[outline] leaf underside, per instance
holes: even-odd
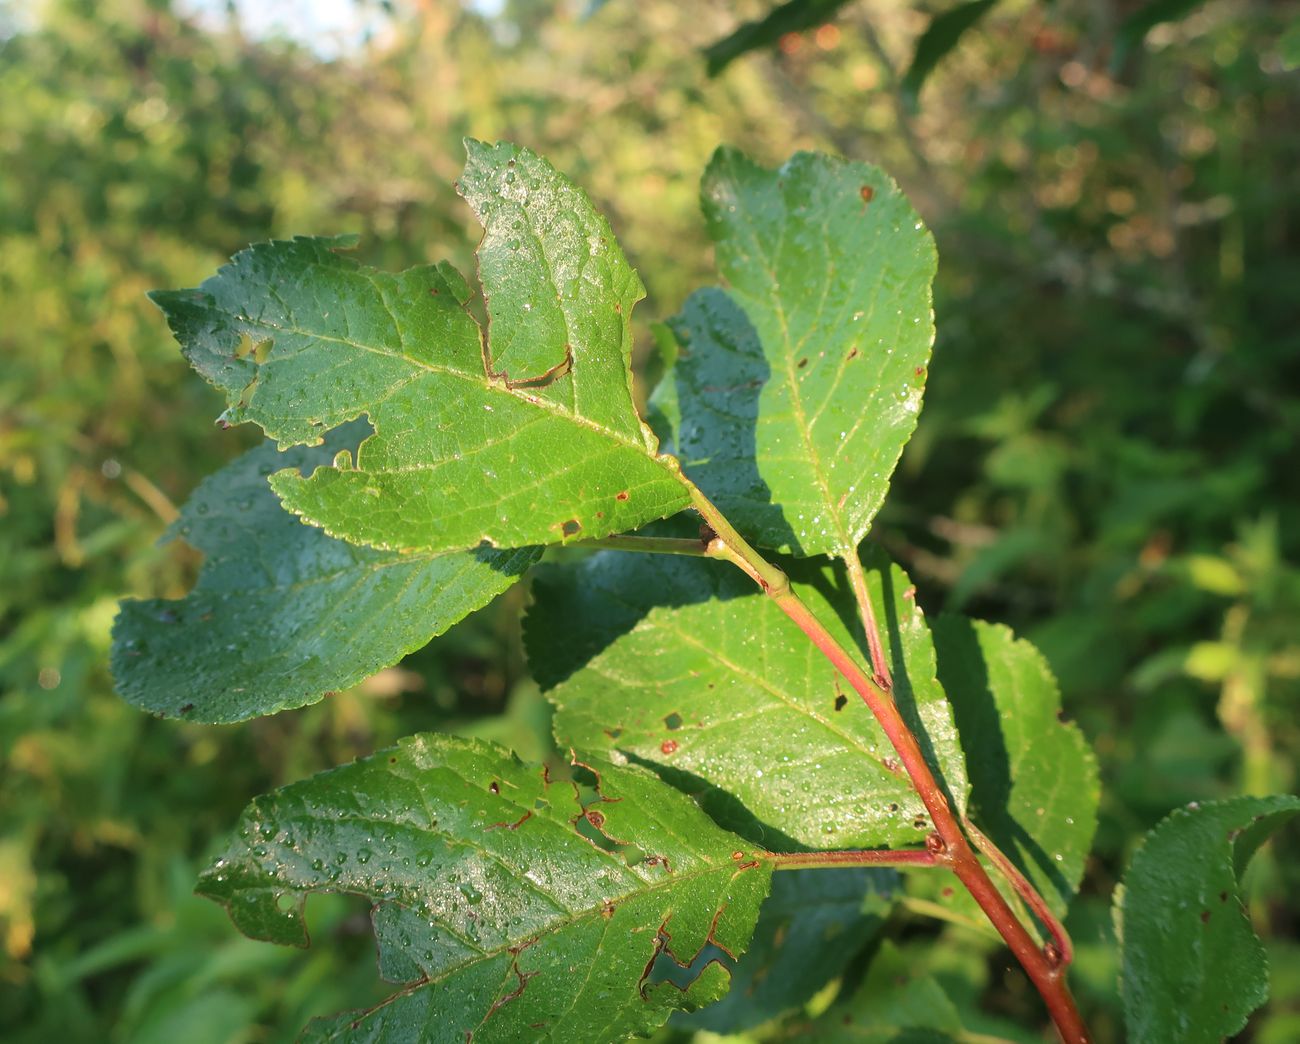
[[[666,418],[679,418],[674,442],[684,469],[740,531],[758,545],[796,554],[852,555],[884,500],[893,469],[916,424],[934,335],[931,286],[937,262],[932,238],[894,182],[876,167],[800,152],[778,170],[765,170],[734,150],[717,151],[703,180],[702,203],[726,288],[698,290],[670,324],[680,344],[674,381],[661,384],[655,408]]]
[[[286,469],[270,480],[287,507],[337,537],[386,549],[444,552],[480,546],[517,547],[622,532],[681,509],[689,499],[671,460],[657,455],[657,440],[637,415],[632,396],[630,312],[645,293],[604,220],[575,186],[526,148],[468,142],[469,165],[458,187],[485,227],[478,260],[491,331],[485,338],[467,308],[472,289],[450,264],[415,267],[397,275],[362,266],[338,252],[348,239],[298,239],[252,246],[196,290],[154,294],[191,364],[227,395],[226,423],[254,421],[282,445],[318,443],[325,431],[365,415],[375,431],[358,449],[307,476]]]
[[[770,864],[751,857],[737,838],[716,827],[691,801],[644,771],[591,761],[580,773],[595,773],[595,795],[581,802],[582,789],[487,743],[424,733],[376,755],[258,798],[243,816],[238,837],[200,880],[199,892],[226,905],[237,926],[248,935],[281,943],[306,944],[302,905],[308,892],[347,892],[371,898],[382,975],[401,988],[373,1010],[316,1021],[306,1031],[310,1040],[427,1041],[612,1040],[653,1030],[675,1009],[695,1007],[721,997],[729,975],[713,961],[685,988],[652,979],[657,960],[687,966],[708,944],[737,957],[747,945],[770,880]]]
[[[537,548],[500,551],[487,548],[441,555],[396,553],[354,546],[332,538],[283,510],[266,481],[277,468],[303,469],[326,463],[337,449],[356,446],[366,427],[356,423],[331,435],[323,446],[278,452],[271,442],[253,449],[201,483],[168,534],[183,538],[207,556],[196,586],[183,600],[124,601],[113,629],[112,670],[119,693],[134,705],[157,714],[208,723],[234,722],[316,702],[330,691],[348,688],[420,647],[511,585],[541,554]]]
[[[1191,806],[1175,811],[1148,835],[1117,890],[1116,909],[1122,940],[1122,989],[1128,1038],[1138,1044],[1211,1044],[1241,1031],[1251,1013],[1268,999],[1268,967],[1263,945],[1255,935],[1239,892],[1239,878],[1256,849],[1276,830],[1300,812],[1300,797],[1279,796],[1262,798],[1246,797]]]
[[[933,630],[938,659],[938,675],[951,704],[964,747],[971,784],[970,815],[982,832],[1024,873],[1057,915],[1063,917],[1082,877],[1095,830],[1100,791],[1097,762],[1077,726],[1059,721],[1061,706],[1056,682],[1041,652],[1003,626],[947,615],[937,618]]]
[[[666,562],[602,552],[570,571],[544,571],[537,579],[525,637],[530,657],[543,677],[568,677],[547,694],[556,708],[555,731],[560,745],[611,750],[654,769],[675,786],[696,794],[714,819],[773,850],[916,845],[933,829],[925,809],[870,711],[772,601],[757,592],[717,599],[719,563],[679,559]],[[960,813],[967,797],[965,766],[951,710],[937,681],[930,634],[905,573],[874,552],[868,556],[868,588],[885,634],[898,702]],[[847,647],[854,647],[855,604],[840,569],[797,562],[790,575],[796,592]],[[592,633],[608,644],[579,669],[545,622],[562,618],[573,634]],[[659,591],[672,591],[673,605],[656,605]]]
[[[762,908],[749,949],[732,971],[731,989],[722,1000],[699,1011],[674,1017],[674,1025],[726,1034],[751,1028],[803,1005],[836,976],[869,944],[888,916],[900,883],[896,871],[859,868],[834,869],[814,868],[777,873],[773,876],[771,893]]]

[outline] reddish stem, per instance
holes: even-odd
[[[893,686],[887,659],[885,655],[867,586],[865,574],[859,554],[855,552],[843,556],[854,595],[857,602],[870,655],[873,672],[879,688],[891,693]]]
[[[941,844],[931,847],[938,865],[946,865],[956,874],[1014,954],[1040,994],[1064,1044],[1088,1044],[1090,1038],[1065,981],[1061,955],[1055,946],[1046,952],[1040,948],[992,882],[969,843],[916,740],[890,694],[876,683],[793,591],[784,572],[761,557],[696,486],[690,485],[693,504],[717,536],[709,543],[709,555],[731,561],[753,578],[849,682],[867,705],[892,744],[928,812]]]
[[[1005,854],[967,818],[963,817],[963,823],[977,849],[992,861],[1050,933],[1062,966],[1069,965],[1073,960],[1073,949],[1072,942],[1062,923],[1054,914],[1043,897]]]
[[[826,868],[834,866],[899,867],[933,867],[939,865],[935,854],[927,850],[852,850],[848,851],[819,851],[788,853],[764,853],[763,858],[773,863],[776,870],[787,870],[811,868]]]

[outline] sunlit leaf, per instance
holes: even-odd
[[[800,152],[778,170],[765,170],[732,149],[716,152],[704,179],[702,200],[725,289],[699,290],[671,324],[681,345],[675,368],[675,402],[677,451],[688,474],[744,534],[761,546],[802,554],[853,554],[884,499],[894,467],[916,424],[934,332],[930,291],[937,261],[932,238],[893,181],[875,167]]]
[[[450,265],[422,266],[395,275],[359,265],[339,252],[344,240],[303,239],[252,246],[196,290],[155,294],[190,362],[228,397],[227,423],[253,420],[283,445],[318,442],[324,431],[365,414],[376,432],[358,448],[306,477],[291,469],[270,479],[286,506],[338,537],[389,549],[451,551],[489,544],[512,548],[623,531],[682,508],[688,497],[670,461],[657,457],[657,441],[638,416],[632,400],[630,312],[644,292],[607,225],[580,191],[535,154],[513,146],[469,142],[469,162],[459,188],[485,226],[478,262],[492,330],[484,336],[466,306],[474,292]]]
[[[530,658],[547,678],[564,677],[584,654],[591,659],[551,691],[558,742],[584,749],[608,748],[655,770],[699,799],[720,822],[771,848],[918,845],[932,828],[924,806],[871,713],[830,664],[771,600],[750,587],[732,596],[726,565],[696,560],[661,561],[604,553],[572,571],[545,573],[537,579],[529,618],[561,620],[566,631],[585,636],[573,654],[552,638],[557,625],[531,624],[526,635]],[[966,774],[950,707],[938,682],[930,634],[905,573],[878,554],[868,556],[868,587],[885,635],[899,708],[920,735],[922,746],[961,810],[966,798]],[[790,571],[796,591],[848,648],[854,646],[855,605],[841,570],[806,563]]]

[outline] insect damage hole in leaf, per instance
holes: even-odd
[[[405,740],[398,747],[271,793],[250,805],[237,836],[200,882],[200,892],[224,904],[241,930],[258,938],[304,943],[301,900],[282,907],[280,897],[326,891],[355,893],[372,899],[382,974],[400,988],[381,1007],[313,1023],[307,1037],[326,1040],[344,1028],[383,1040],[466,1039],[502,1042],[535,1038],[539,1022],[556,1040],[614,1039],[655,1029],[676,1008],[699,1006],[724,994],[728,975],[707,970],[685,993],[644,983],[661,948],[659,933],[671,932],[674,954],[696,954],[710,943],[739,956],[748,941],[770,878],[770,864],[733,859],[739,839],[715,826],[691,801],[643,770],[587,759],[601,796],[595,804],[581,805],[583,784],[556,781],[491,744],[428,733]],[[595,820],[616,850],[574,836],[575,826]],[[484,830],[482,824],[527,811],[536,812],[516,831]],[[622,849],[656,852],[656,859],[627,860]],[[360,799],[365,815],[336,814]]]
[[[645,292],[607,225],[580,190],[526,148],[471,142],[459,189],[485,227],[477,258],[489,329],[483,332],[465,307],[473,293],[464,278],[446,262],[394,274],[364,267],[337,250],[352,240],[306,239],[255,245],[196,290],[154,294],[191,364],[227,396],[226,422],[254,421],[283,446],[318,443],[324,432],[364,415],[373,428],[347,471],[323,465],[306,477],[291,470],[272,475],[271,484],[288,508],[335,537],[388,550],[446,552],[488,544],[503,548],[559,542],[577,531],[592,539],[632,529],[686,507],[690,497],[673,460],[659,455],[657,439],[637,414],[632,393],[630,311]],[[263,358],[240,345],[275,341]]]

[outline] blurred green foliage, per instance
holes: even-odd
[[[195,553],[154,542],[194,483],[254,441],[249,433],[212,429],[219,399],[188,371],[144,291],[193,284],[247,242],[296,233],[361,232],[364,260],[393,267],[442,258],[472,265],[472,219],[452,191],[465,133],[532,145],[587,187],[615,227],[651,291],[638,313],[639,347],[711,269],[695,188],[711,148],[726,140],[769,162],[814,146],[890,168],[934,229],[940,245],[939,335],[925,412],[874,536],[919,579],[921,604],[1007,621],[1044,648],[1103,765],[1105,801],[1100,839],[1071,922],[1078,946],[1077,991],[1102,1040],[1119,1035],[1109,895],[1138,835],[1187,799],[1294,790],[1300,677],[1300,249],[1300,89],[1293,42],[1300,4],[1218,0],[1153,28],[1116,58],[1116,31],[1142,4],[1000,2],[941,61],[916,107],[900,91],[918,37],[943,5],[827,4],[833,18],[706,76],[701,51],[772,5],[514,1],[492,16],[447,0],[394,4],[379,33],[327,60],[302,43],[251,38],[216,4],[194,10],[162,0],[53,0],[0,7],[0,639],[0,1024],[7,1040],[281,1040],[315,1013],[367,1002],[377,988],[365,911],[342,899],[316,912],[320,946],[299,954],[240,940],[219,910],[189,895],[196,864],[252,796],[423,728],[453,728],[503,740],[533,758],[546,751],[547,716],[518,653],[518,590],[394,670],[317,706],[231,729],[157,723],[115,698],[106,669],[108,632],[118,595],[180,596],[196,574]],[[915,919],[920,898],[896,912],[914,968],[941,981],[971,1027],[997,1032],[1037,1019],[1036,1001],[978,928]],[[1300,1016],[1296,841],[1283,836],[1247,879],[1251,909],[1274,957],[1274,1002],[1252,1024],[1259,1040],[1288,1040]]]

